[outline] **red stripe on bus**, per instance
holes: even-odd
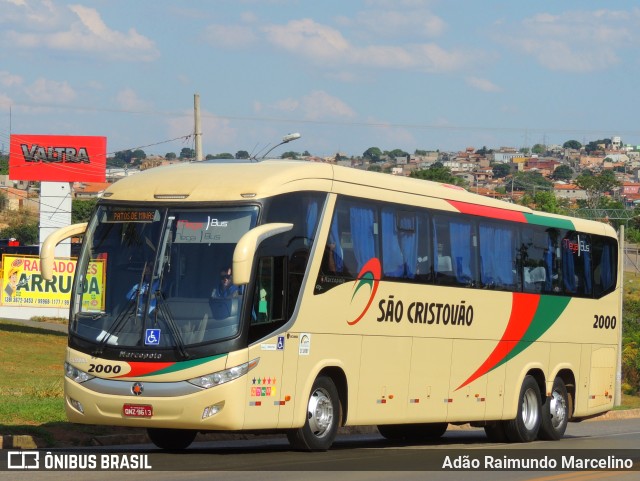
[[[478,369],[463,383],[455,390],[459,390],[490,371],[498,365],[507,356],[523,337],[530,325],[533,319],[539,305],[540,295],[517,293],[513,293],[511,314],[508,323],[500,340],[492,352]]]
[[[522,223],[527,223],[527,220],[523,212],[509,210],[492,207],[473,204],[451,200],[447,200],[448,203],[457,209],[461,213],[480,216],[484,217],[504,220]]]

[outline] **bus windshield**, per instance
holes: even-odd
[[[99,354],[107,348],[168,349],[176,351],[179,358],[187,358],[186,349],[192,345],[215,342],[235,336],[239,330],[244,286],[234,286],[231,282],[231,266],[234,249],[241,236],[257,224],[258,206],[201,208],[164,208],[103,205],[99,207],[85,235],[85,245],[78,265],[70,333],[95,345],[95,353]]]

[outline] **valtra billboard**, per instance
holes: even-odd
[[[9,177],[12,180],[66,182],[105,182],[106,174],[106,137],[98,136],[23,135],[12,134],[10,140]]]

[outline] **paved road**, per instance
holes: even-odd
[[[259,438],[242,441],[221,441],[197,443],[183,453],[161,453],[151,445],[138,445],[84,449],[75,453],[121,457],[146,456],[154,471],[128,473],[137,480],[199,480],[203,478],[233,480],[258,478],[262,481],[281,481],[297,479],[313,480],[342,479],[352,481],[387,479],[444,481],[466,479],[477,481],[527,480],[544,481],[579,481],[606,479],[628,481],[640,479],[640,470],[607,471],[568,469],[525,471],[500,469],[498,462],[533,462],[530,460],[557,460],[558,467],[563,460],[602,459],[634,464],[635,469],[640,469],[640,419],[619,420],[570,424],[565,438],[557,442],[535,442],[527,444],[489,444],[481,429],[449,430],[439,442],[420,445],[404,445],[391,443],[376,435],[341,436],[330,451],[323,453],[292,452],[283,438]],[[109,480],[122,475],[115,472],[52,472],[20,473],[0,471],[0,479],[87,480]],[[453,469],[441,470],[448,455],[451,463],[456,459],[477,459],[482,469],[462,471]],[[493,459],[493,466],[485,465],[488,455]],[[52,454],[62,454],[57,449]]]

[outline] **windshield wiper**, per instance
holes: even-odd
[[[156,300],[156,305],[155,322],[157,325],[158,319],[158,312],[160,312],[168,326],[174,338],[177,350],[183,359],[189,359],[190,355],[186,351],[184,342],[181,335],[178,327],[175,322],[175,320],[168,307],[159,289],[154,293]]]
[[[132,296],[132,297],[126,307],[116,318],[105,332],[93,354],[94,356],[98,356],[102,354],[105,346],[110,338],[118,332],[124,324],[124,321],[129,319],[132,312],[137,304],[138,296]]]

